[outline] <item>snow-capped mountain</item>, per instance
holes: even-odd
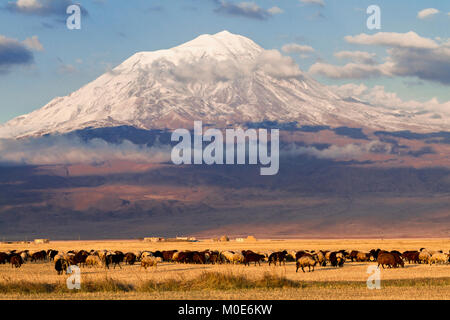
[[[0,126],[0,137],[15,137],[34,136],[52,133],[64,133],[88,127],[110,127],[125,125],[146,129],[177,128],[182,127],[191,128],[194,119],[219,126],[267,120],[282,122],[297,121],[299,125],[318,125],[362,127],[390,130],[436,131],[443,130],[446,126],[442,119],[434,120],[417,115],[381,108],[353,99],[345,100],[301,71],[291,58],[283,56],[276,50],[265,50],[248,38],[225,31],[212,35],[202,35],[193,40],[171,49],[137,53],[112,70],[67,96],[55,98],[42,108],[14,119]]]

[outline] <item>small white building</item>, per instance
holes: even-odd
[[[34,239],[34,243],[37,244],[41,244],[48,243],[51,241],[48,239]]]

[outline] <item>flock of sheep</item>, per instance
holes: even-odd
[[[367,252],[351,250],[328,251],[324,250],[314,251],[303,250],[297,251],[255,252],[251,250],[233,251],[213,251],[209,250],[199,251],[180,251],[176,250],[156,251],[145,251],[129,252],[101,250],[85,250],[62,252],[50,249],[33,252],[28,250],[20,251],[13,250],[8,252],[0,252],[0,264],[10,262],[12,267],[20,268],[23,263],[41,261],[54,261],[54,267],[58,274],[62,274],[71,265],[108,268],[117,266],[121,268],[121,263],[132,265],[139,262],[142,268],[155,267],[161,262],[204,264],[220,264],[225,263],[249,265],[252,263],[260,265],[262,261],[270,264],[281,265],[287,262],[296,262],[296,273],[300,267],[304,273],[306,268],[310,271],[314,271],[315,265],[322,266],[330,265],[336,267],[342,267],[346,261],[358,262],[375,261],[382,267],[403,267],[405,262],[412,263],[439,264],[450,264],[450,254],[442,251],[432,251],[422,248],[418,250],[401,252],[395,250],[389,251],[378,249],[373,249]]]

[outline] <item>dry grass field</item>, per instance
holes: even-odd
[[[259,266],[232,265],[228,264],[214,265],[177,264],[165,262],[147,270],[141,269],[139,262],[132,266],[122,264],[122,268],[112,269],[81,267],[81,290],[67,290],[66,285],[67,275],[57,275],[52,262],[28,262],[18,269],[13,268],[8,264],[0,265],[0,299],[7,299],[450,299],[450,265],[405,264],[405,268],[389,269],[381,269],[381,290],[371,290],[367,288],[366,283],[368,276],[367,267],[375,262],[346,262],[343,268],[325,267],[317,267],[312,273],[295,272],[295,262],[290,262],[283,266],[269,266],[266,262]],[[450,246],[450,239],[402,239],[376,240],[351,239],[347,240],[260,240],[253,242],[214,242],[210,241],[188,242],[165,242],[153,243],[134,240],[89,241],[56,241],[46,244],[0,244],[0,251],[29,249],[35,251],[49,248],[62,251],[85,249],[89,251],[102,249],[127,251],[148,250],[233,250],[237,251],[248,249],[256,251],[301,250],[338,250],[342,249],[368,251],[374,248],[389,250],[417,250],[424,247],[430,250],[443,250],[448,253]]]

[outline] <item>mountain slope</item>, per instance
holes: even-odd
[[[325,86],[310,78],[300,70],[291,58],[285,57],[275,50],[266,50],[247,38],[224,31],[213,35],[203,35],[182,45],[166,50],[136,53],[121,64],[68,96],[55,98],[45,106],[29,114],[17,117],[0,127],[0,137],[19,137],[68,132],[89,127],[97,128],[127,125],[145,129],[191,127],[194,119],[220,126],[267,120],[283,122],[297,121],[300,125],[320,125],[362,127],[386,130],[409,130],[418,132],[446,130],[443,120],[431,120],[422,116],[374,107],[356,100],[344,100]]]

